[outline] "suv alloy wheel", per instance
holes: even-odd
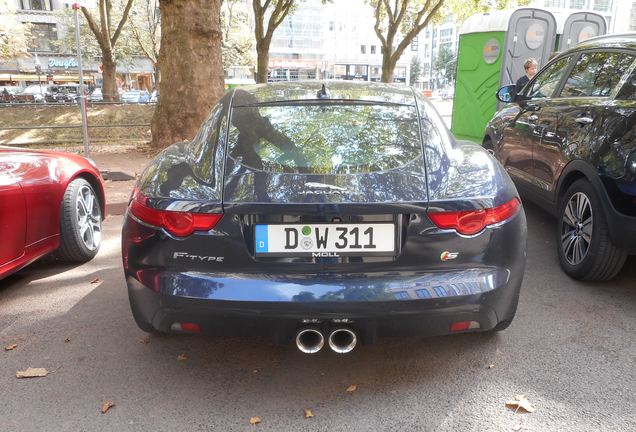
[[[601,281],[613,278],[622,268],[627,256],[627,252],[613,245],[610,239],[606,220],[596,193],[591,184],[586,179],[579,179],[572,184],[563,195],[559,203],[559,217],[557,225],[557,247],[559,257],[562,267],[568,275],[576,279]]]

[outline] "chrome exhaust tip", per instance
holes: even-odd
[[[296,345],[298,349],[302,352],[306,354],[312,354],[316,353],[321,350],[324,345],[325,340],[323,334],[319,331],[315,329],[311,328],[306,328],[298,331],[296,338]]]
[[[335,352],[341,354],[345,354],[350,352],[354,349],[357,344],[357,337],[354,331],[346,328],[340,328],[331,332],[328,342],[331,349]]]

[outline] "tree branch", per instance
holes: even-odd
[[[265,34],[267,39],[271,39],[274,31],[276,28],[276,22],[284,7],[286,3],[286,1],[279,0],[276,5],[269,18],[267,28]],[[294,0],[289,0],[292,1]]]
[[[128,0],[128,2],[125,8],[121,19],[117,29],[110,40],[111,41],[111,45],[115,45],[116,42],[128,17],[129,12],[133,4],[133,0]]]
[[[144,45],[140,34],[133,20],[131,18],[130,23],[130,27],[132,31],[134,37],[138,44],[140,48],[148,59],[154,62],[158,61],[157,60],[153,55],[151,55]]]
[[[99,7],[100,18],[101,34],[103,35],[104,39],[109,39],[109,34],[108,32],[109,30],[107,26],[107,17],[106,4],[105,0],[100,0]]]
[[[111,0],[105,0],[106,8],[106,26],[108,33],[106,34],[110,35],[111,31],[111,20],[112,4]]]
[[[89,11],[84,7],[81,8],[83,14],[86,19],[90,29],[96,38],[99,45],[102,50],[107,50],[107,46],[104,42],[104,38],[97,24]]]
[[[412,41],[428,24],[443,4],[443,0],[439,0],[438,2],[428,14],[422,23],[413,27],[407,34],[402,41],[398,46],[392,57],[395,57],[396,61],[401,56],[403,52],[406,48]],[[427,0],[427,4],[431,3]],[[420,15],[418,12],[418,16]]]
[[[408,2],[407,0],[402,0],[402,4],[400,10],[396,19],[396,23],[401,23],[404,18],[405,13],[406,13]],[[396,1],[396,8],[397,6],[397,0]]]
[[[374,28],[376,34],[380,40],[383,46],[387,45],[386,44],[386,40],[383,35],[380,28],[381,19],[380,16],[380,11],[382,3],[380,0],[377,0],[377,3],[375,11],[375,16],[376,20]]]
[[[290,11],[293,4],[293,0],[290,0],[286,3],[288,3],[288,6],[284,6],[285,9],[284,10],[279,20],[277,20],[275,24],[275,28],[277,28],[284,20]]]

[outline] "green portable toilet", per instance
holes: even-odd
[[[509,10],[473,15],[466,20],[460,31],[457,68],[451,129],[456,137],[481,143],[485,126],[497,109],[497,101],[494,95],[500,86],[513,83],[525,73],[523,66],[525,59],[532,57],[538,60],[540,65],[545,63],[554,49],[557,31],[557,24],[554,15],[547,10],[534,8],[521,8],[514,10]]]

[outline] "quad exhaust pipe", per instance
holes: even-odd
[[[328,343],[331,349],[335,352],[341,354],[345,354],[350,352],[354,349],[357,344],[357,337],[354,331],[350,329],[346,328],[339,328],[332,331],[329,337]]]
[[[325,338],[322,332],[314,328],[303,328],[298,331],[296,337],[296,345],[299,350],[306,354],[312,354],[316,353],[322,349],[325,343]],[[346,328],[336,328],[329,333],[328,342],[329,347],[335,352],[341,354],[345,354],[350,352],[357,346],[357,336],[353,330]]]
[[[305,328],[300,330],[299,330],[296,336],[296,344],[298,349],[302,352],[306,354],[312,354],[316,353],[321,350],[324,345],[325,340],[323,334],[319,330],[312,328]]]

